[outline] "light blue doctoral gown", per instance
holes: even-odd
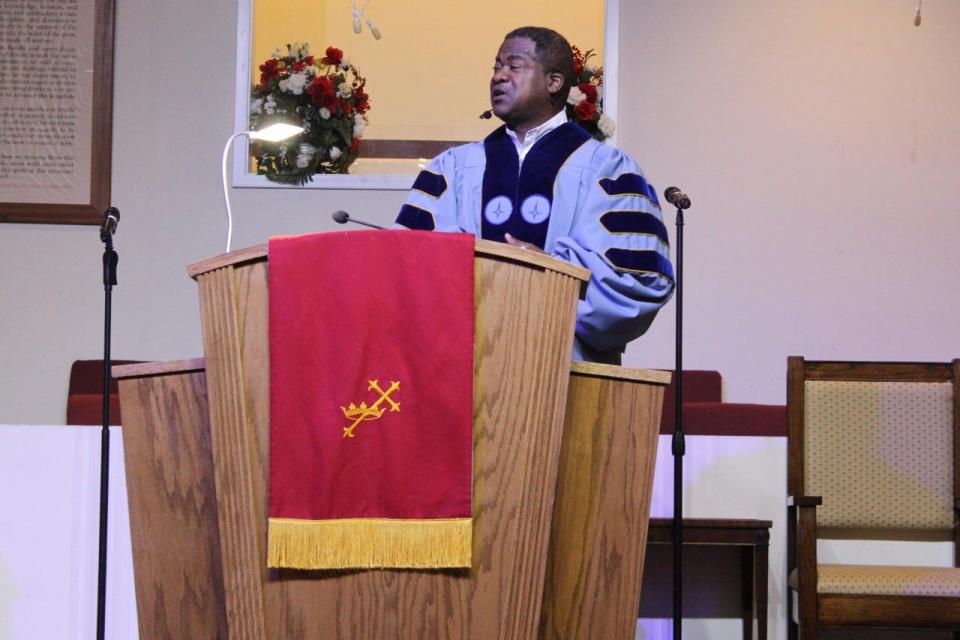
[[[516,150],[502,126],[485,140],[452,148],[434,158],[418,177],[398,217],[397,224],[407,228],[470,233],[478,237],[502,241],[504,233],[540,246],[550,255],[591,270],[585,298],[578,303],[574,359],[618,364],[626,344],[644,333],[673,290],[674,282],[667,235],[655,190],[647,182],[638,166],[625,153],[592,139],[576,125],[567,123],[538,139],[520,168]]]

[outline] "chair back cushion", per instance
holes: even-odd
[[[953,524],[953,385],[948,382],[882,382],[805,380],[804,385],[804,423],[803,446],[805,494],[823,496],[823,505],[817,509],[818,527],[869,530],[950,530]]]
[[[103,360],[77,360],[72,363],[69,380],[66,416],[66,425],[97,425],[102,423]],[[122,418],[120,412],[117,379],[110,378],[110,424],[120,425]],[[136,360],[111,359],[111,365],[136,364],[144,361]]]

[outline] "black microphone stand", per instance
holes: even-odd
[[[103,640],[105,632],[106,581],[107,551],[107,523],[109,490],[110,418],[110,371],[111,365],[110,352],[111,330],[112,287],[117,284],[116,275],[118,256],[113,247],[113,233],[119,218],[119,212],[111,206],[104,214],[104,221],[101,227],[100,237],[105,246],[103,256],[103,281],[105,293],[102,413],[100,481],[97,607],[97,640]]]
[[[676,218],[676,292],[675,365],[674,379],[675,397],[675,427],[672,440],[672,451],[674,462],[672,540],[673,579],[673,639],[678,640],[682,639],[682,562],[683,518],[683,457],[685,453],[685,442],[682,415],[683,381],[682,349],[683,291],[683,249],[684,209],[690,206],[690,200],[674,187],[666,190],[666,199],[677,207]],[[674,197],[672,191],[679,193],[679,198]]]

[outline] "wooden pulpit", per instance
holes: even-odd
[[[475,306],[473,468],[473,567],[462,570],[293,571],[266,568],[266,548],[269,385],[267,246],[239,250],[188,267],[199,286],[204,348],[203,359],[115,367],[123,410],[124,441],[140,638],[365,638],[465,638],[616,637],[578,635],[591,618],[562,613],[571,597],[592,606],[593,593],[581,594],[582,571],[566,571],[567,560],[588,564],[595,553],[612,552],[609,543],[584,538],[612,540],[627,569],[610,574],[625,585],[615,598],[623,609],[637,609],[662,387],[670,375],[646,371],[625,377],[609,369],[570,373],[576,303],[589,273],[582,268],[502,244],[477,240],[475,252]],[[607,488],[584,493],[577,483],[586,476]],[[609,619],[609,592],[604,594],[608,605],[591,607],[597,617]],[[573,539],[551,524],[559,519],[570,523]],[[561,464],[561,448],[579,463]],[[610,629],[627,627],[624,616]],[[591,469],[581,469],[584,460],[595,460]],[[568,395],[568,388],[587,390]]]

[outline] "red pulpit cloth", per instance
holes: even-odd
[[[471,566],[472,415],[474,307],[473,235],[410,231],[357,231],[274,238],[269,242],[270,388],[270,474],[268,566],[308,569],[397,567],[420,568]]]

